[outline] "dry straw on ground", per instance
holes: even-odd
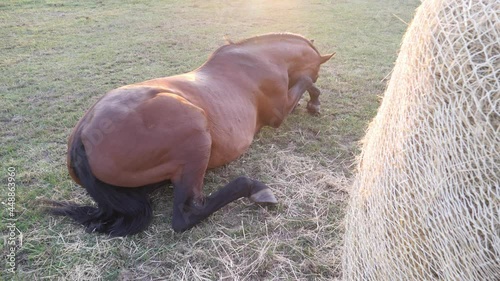
[[[47,231],[55,235],[50,237],[33,233],[25,233],[31,238],[29,243],[35,245],[50,240],[56,240],[65,256],[58,259],[61,271],[54,274],[59,278],[77,280],[93,280],[102,279],[104,273],[114,269],[119,271],[118,280],[151,280],[151,276],[162,276],[163,280],[289,280],[339,280],[341,276],[341,225],[347,194],[344,190],[348,184],[347,177],[341,174],[333,175],[330,168],[340,164],[321,156],[322,165],[317,160],[306,156],[299,156],[270,145],[267,159],[262,160],[260,169],[267,171],[267,181],[280,201],[276,208],[260,207],[245,199],[229,205],[201,225],[181,234],[174,234],[166,225],[169,219],[159,213],[150,228],[135,240],[126,238],[108,238],[99,235],[84,236],[80,228],[69,228],[64,232],[52,231],[58,220],[52,220]],[[154,204],[166,208],[165,215],[170,216],[168,190],[161,190],[153,195]],[[77,266],[63,266],[74,261],[69,253],[83,253],[91,259],[80,259]],[[225,174],[230,167],[209,174],[207,181],[212,177]],[[118,259],[107,259],[111,255],[130,261],[124,264]],[[43,263],[44,255],[39,256],[32,262]],[[244,156],[236,163],[250,161]],[[135,266],[128,267],[129,262]]]
[[[500,43],[500,3],[496,0],[464,1],[438,0],[423,2],[405,36],[399,56],[381,106],[364,139],[358,173],[353,184],[352,197],[346,220],[345,250],[343,271],[346,280],[500,280]]]

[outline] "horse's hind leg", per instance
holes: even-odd
[[[174,231],[178,232],[186,230],[190,228],[209,216],[216,211],[231,202],[242,197],[248,197],[254,202],[266,204],[276,204],[277,202],[273,194],[267,186],[260,182],[244,177],[239,177],[222,188],[206,197],[202,197],[197,200],[190,200],[186,195],[185,189],[181,186],[174,186],[174,210],[172,224]]]
[[[208,162],[207,158],[206,161],[191,163],[185,165],[181,176],[173,180],[174,188],[174,206],[172,222],[172,228],[177,232],[187,230],[209,216],[213,213],[229,203],[242,197],[248,197],[253,201],[259,203],[275,204],[277,202],[274,196],[268,187],[262,183],[245,177],[240,177],[234,180],[222,188],[208,196],[204,196],[202,192],[203,180]]]
[[[208,196],[204,196],[202,191],[205,172],[208,166],[212,150],[212,137],[209,130],[207,117],[201,109],[189,104],[186,100],[184,104],[183,120],[189,120],[189,126],[179,126],[175,133],[169,126],[162,131],[170,133],[162,137],[165,139],[171,138],[172,148],[168,153],[171,173],[170,179],[174,186],[174,200],[172,226],[175,231],[183,231],[193,226],[227,204],[241,197],[248,197],[255,202],[264,203],[276,203],[276,200],[267,186],[257,181],[242,177],[234,180],[219,190]]]

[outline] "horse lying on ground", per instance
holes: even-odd
[[[114,236],[123,236],[137,233],[147,227],[153,215],[148,192],[170,181],[174,187],[174,197],[172,227],[177,232],[189,229],[225,205],[241,197],[249,197],[253,202],[273,204],[277,202],[273,194],[264,183],[244,177],[237,178],[208,197],[202,193],[205,170],[226,164],[236,159],[248,149],[256,133],[264,126],[278,127],[298,103],[305,91],[309,91],[310,99],[306,108],[312,113],[318,113],[320,91],[315,86],[320,66],[335,54],[321,55],[311,42],[302,36],[286,33],[257,36],[234,43],[230,41],[215,51],[202,66],[191,72],[175,76],[155,79],[118,88],[109,92],[91,107],[75,127],[69,139],[67,162],[69,172],[74,181],[84,187],[97,203],[97,207],[53,202],[52,214],[69,216],[86,227],[87,231],[104,233]]]

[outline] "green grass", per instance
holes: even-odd
[[[23,244],[17,251],[18,268],[15,275],[1,275],[18,280],[61,279],[147,280],[151,279],[184,280],[220,280],[339,279],[345,201],[358,141],[376,110],[406,26],[398,17],[409,22],[419,1],[388,0],[384,1],[355,0],[323,1],[129,1],[3,1],[0,5],[0,142],[2,202],[6,201],[7,167],[13,166],[17,168],[16,226],[23,234]],[[309,116],[305,110],[305,100],[279,129],[266,128],[257,135],[251,149],[236,162],[207,173],[205,191],[213,191],[239,175],[247,175],[265,182],[272,187],[281,204],[271,209],[256,207],[244,199],[228,205],[199,226],[182,234],[176,234],[170,229],[172,192],[169,187],[154,194],[154,221],[147,231],[135,236],[121,239],[86,233],[68,220],[44,215],[37,200],[44,198],[91,203],[89,196],[72,182],[68,175],[65,164],[67,138],[75,124],[88,108],[107,91],[120,86],[148,79],[190,71],[202,64],[215,49],[224,43],[222,38],[226,33],[234,40],[269,32],[296,32],[314,40],[321,53],[337,52],[336,58],[324,65],[317,84],[322,91],[322,114],[318,117]],[[6,224],[2,219],[2,257],[8,253]],[[0,271],[4,272],[8,265],[2,261]],[[0,213],[3,219],[8,214],[3,207]]]

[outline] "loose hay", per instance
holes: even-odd
[[[500,116],[500,2],[493,0],[471,1],[440,0],[423,2],[404,38],[398,58],[381,106],[364,139],[358,169],[352,188],[352,195],[346,221],[345,249],[343,265],[344,279],[350,280],[500,280],[500,134],[499,130]]]
[[[336,163],[323,156],[316,157],[302,156],[270,146],[263,148],[268,157],[262,160],[259,167],[266,183],[270,185],[279,201],[275,208],[258,207],[246,198],[225,207],[198,226],[183,233],[174,233],[168,224],[171,210],[171,191],[164,188],[153,195],[156,221],[145,231],[133,237],[123,238],[112,238],[102,235],[85,235],[81,228],[65,228],[62,232],[54,229],[62,219],[53,218],[44,236],[35,231],[24,234],[31,239],[24,247],[34,252],[40,244],[55,241],[58,247],[51,248],[50,253],[42,252],[31,261],[36,264],[44,264],[47,255],[54,256],[52,278],[79,280],[157,280],[151,276],[160,276],[162,280],[339,280],[341,273],[341,250],[342,228],[340,224],[344,213],[347,196],[345,189],[349,181],[344,175],[331,173]],[[221,168],[215,172],[209,172],[208,178],[223,177],[234,178],[235,168],[253,157],[247,154],[235,162],[233,166]],[[34,279],[47,278],[41,266],[38,272],[31,272]],[[318,158],[324,163],[319,165]]]
[[[237,222],[229,223],[234,215],[234,211],[228,210],[227,217],[225,211],[210,220],[210,224],[216,224],[217,233],[199,239],[194,242],[191,250],[179,255],[179,262],[177,266],[189,261],[197,261],[191,264],[218,269],[215,277],[193,268],[186,268],[184,276],[177,276],[179,270],[175,269],[168,279],[183,280],[242,280],[284,280],[288,279],[305,280],[309,279],[322,280],[338,280],[340,273],[340,245],[341,235],[338,217],[343,215],[342,207],[346,196],[343,191],[348,181],[343,175],[332,175],[329,163],[320,166],[317,161],[308,157],[298,156],[271,148],[268,152],[269,157],[263,161],[262,168],[268,175],[266,182],[270,185],[279,201],[276,211],[263,208],[252,208],[252,203],[244,207],[242,214],[245,218]],[[239,208],[237,203],[228,207]],[[260,233],[255,231],[256,227],[262,229]],[[197,236],[195,231],[189,235]],[[250,215],[257,212],[259,216]]]

